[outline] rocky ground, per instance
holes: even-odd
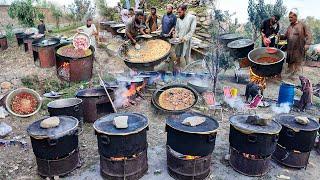
[[[312,180],[320,179],[320,155],[312,151],[307,169],[295,170],[283,167],[273,163],[271,170],[268,174],[260,178],[251,178],[241,175],[233,170],[225,157],[228,153],[228,140],[229,128],[228,117],[236,113],[229,108],[225,108],[223,112],[223,119],[219,113],[213,116],[213,112],[209,111],[204,113],[211,115],[218,120],[220,125],[217,136],[216,147],[212,156],[213,160],[212,165],[212,172],[208,179],[276,179],[278,175],[284,175],[296,180],[305,179]],[[10,115],[0,121],[6,123],[14,129],[5,139],[14,139],[28,143],[26,148],[16,145],[0,146],[0,179],[22,179],[27,180],[42,179],[37,174],[37,168],[30,141],[26,129],[30,124],[44,115],[48,114],[45,108],[37,114],[29,118],[20,118]],[[148,174],[142,179],[172,179],[167,175],[165,149],[166,135],[164,130],[166,115],[156,111],[150,106],[150,93],[145,93],[145,100],[141,100],[136,106],[120,109],[121,112],[139,112],[145,114],[149,120],[148,143],[149,169]],[[12,45],[9,49],[0,53],[0,83],[5,82],[10,82],[9,89],[19,88],[23,86],[21,80],[29,75],[34,75],[38,77],[40,87],[42,82],[48,79],[57,80],[56,75],[55,68],[46,69],[42,69],[34,65],[32,56],[24,52],[22,48]],[[74,171],[70,174],[62,179],[101,179],[99,172],[99,158],[96,138],[91,124],[85,124],[83,133],[79,136],[80,142],[80,153],[82,162],[82,166]],[[94,75],[95,79],[97,68],[102,68],[103,73],[119,73],[128,71],[127,67],[120,59],[113,57],[109,57],[104,49],[97,49]],[[221,80],[218,87],[220,93],[222,87],[226,85],[236,87],[240,90],[239,94],[244,95],[245,85],[234,83],[233,70],[229,70],[221,75]],[[269,80],[265,91],[265,95],[273,104],[277,98],[280,81],[274,80]],[[318,68],[304,67],[304,73],[315,83],[320,81],[319,72]],[[319,107],[301,114],[313,115],[319,117]],[[270,107],[268,108],[259,108],[257,112],[269,113],[273,113]],[[8,86],[1,89],[1,96],[8,92]],[[297,111],[292,113],[299,114]],[[284,75],[283,78],[289,78]]]

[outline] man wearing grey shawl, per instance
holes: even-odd
[[[180,68],[185,66],[189,63],[191,54],[191,40],[196,28],[196,17],[193,15],[186,12],[187,10],[187,5],[180,5],[177,12],[178,12],[179,17],[177,20],[175,29],[176,33],[176,37],[179,38],[182,43],[176,46],[176,48],[175,52],[177,57],[175,64],[180,67]]]

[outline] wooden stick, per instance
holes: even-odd
[[[100,73],[98,70],[98,76],[100,80],[100,83],[102,83],[104,89],[109,99],[115,113],[117,113],[117,110],[110,96],[109,92],[108,92],[106,87],[100,75]]]

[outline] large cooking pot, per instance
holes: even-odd
[[[151,102],[155,108],[165,113],[174,114],[180,114],[185,112],[192,108],[198,101],[198,96],[197,91],[190,87],[182,84],[172,84],[170,85],[164,86],[158,89],[154,92],[152,97]],[[159,103],[159,97],[162,92],[166,90],[170,89],[173,88],[184,88],[189,90],[193,93],[195,98],[195,102],[189,107],[185,109],[181,110],[168,110],[164,108],[161,107]]]
[[[83,107],[82,100],[78,98],[69,98],[65,99],[61,99],[53,101],[47,104],[49,114],[51,115],[49,116],[57,116],[62,115],[71,116],[77,118],[79,122],[79,126],[82,127],[83,121]]]
[[[219,39],[224,46],[225,47],[227,47],[227,44],[231,42],[242,38],[239,34],[229,33],[224,33],[226,34],[221,34],[219,37]]]
[[[185,155],[198,156],[206,156],[212,153],[214,149],[217,132],[218,126],[219,128],[219,123],[214,119],[208,116],[198,113],[192,112],[188,112],[180,115],[173,115],[167,118],[166,122],[167,142],[168,146],[175,151]],[[197,117],[195,116],[205,117],[206,121],[200,125],[192,127],[182,124],[185,119],[189,117]]]
[[[281,115],[276,117],[276,121],[278,121],[282,126],[282,130],[280,131],[278,144],[285,148],[286,150],[291,151],[309,152],[312,150],[317,134],[317,132],[319,128],[319,123],[316,121],[310,118],[308,118],[310,122],[308,124],[304,125],[300,124],[295,120],[295,116],[293,115]]]
[[[279,133],[281,129],[281,125],[275,121],[270,121],[272,122],[265,126],[254,125],[246,123],[246,121],[249,115],[236,115],[231,117],[230,118],[230,129],[229,138],[230,146],[234,148],[241,153],[245,153],[265,157],[269,156],[275,151],[278,139]]]
[[[67,156],[76,149],[78,148],[78,121],[76,118],[68,116],[58,116],[60,123],[57,127],[53,128],[45,129],[40,127],[41,121],[49,117],[45,117],[31,124],[27,129],[27,131],[30,137],[33,150],[34,153],[37,158],[49,160],[61,159]]]
[[[240,39],[231,42],[227,44],[227,46],[230,50],[230,55],[235,58],[243,58],[247,57],[249,52],[254,49],[254,42],[250,39]]]
[[[282,69],[285,57],[285,53],[284,52],[280,50],[275,48],[270,48],[273,49],[277,52],[273,54],[270,54],[266,52],[267,48],[265,47],[259,47],[261,48],[257,48],[249,52],[248,57],[249,60],[251,65],[250,65],[253,72],[255,74],[261,77],[270,77],[281,74]],[[266,63],[268,64],[256,62],[257,58],[258,59],[263,57],[269,57],[276,58],[280,59],[276,62],[274,63]]]
[[[148,119],[144,115],[136,113],[114,113],[109,115],[108,115],[101,118],[96,121],[93,126],[98,140],[98,147],[100,155],[107,157],[129,157],[133,155],[137,155],[138,153],[142,152],[147,149],[147,135],[146,131],[148,130]],[[114,126],[113,122],[114,118],[119,116],[128,116],[128,128],[122,129],[118,129]]]
[[[118,55],[125,63],[129,68],[139,70],[146,70],[148,71],[153,70],[154,66],[158,65],[159,64],[163,61],[167,59],[169,59],[168,58],[170,54],[170,50],[161,57],[152,61],[148,62],[134,62],[130,61],[128,57],[125,54],[126,49],[133,48],[135,48],[131,45],[127,45],[125,42],[124,45],[123,43],[119,49]],[[142,40],[139,40],[139,44],[140,43],[144,40],[140,39]]]

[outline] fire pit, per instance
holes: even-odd
[[[35,122],[30,125],[27,130],[31,140],[33,151],[36,157],[38,168],[38,173],[42,176],[50,177],[63,175],[67,174],[73,170],[78,167],[79,163],[78,140],[78,121],[76,118],[68,116],[58,116],[60,122],[57,127],[46,129],[41,127],[41,122],[48,117],[46,117]]]
[[[2,50],[2,51],[7,49],[8,47],[7,41],[7,37],[4,35],[0,35],[0,50]]]
[[[38,41],[37,42],[43,39],[44,37],[44,35],[39,35],[29,34],[31,35],[26,35],[23,40],[24,44],[24,45],[25,52],[27,52],[31,54],[33,54],[32,45],[34,41]]]
[[[99,119],[95,122],[93,126],[98,140],[98,146],[100,157],[100,164],[101,174],[108,179],[138,179],[142,177],[146,172],[148,168],[147,159],[147,140],[148,120],[145,116],[137,113],[115,113],[103,117]],[[115,118],[127,118],[127,127],[121,129],[116,127]]]
[[[180,84],[175,84],[171,85],[165,86],[157,90],[153,93],[152,99],[151,101],[155,108],[163,112],[177,114],[186,112],[196,104],[198,100],[198,95],[195,90],[188,86]],[[170,103],[174,103],[172,105],[178,105],[179,107],[181,108],[177,109],[169,109],[171,106],[171,104],[167,107],[165,106],[166,104],[161,102],[169,102],[167,99],[174,100],[176,100],[170,97],[168,97],[172,95],[175,98],[177,98],[176,101],[170,102]],[[184,97],[179,97],[181,91],[183,91],[189,101],[185,103]],[[173,94],[176,90],[177,94]],[[180,106],[181,104],[184,106]]]
[[[262,48],[257,48],[249,52],[248,57],[249,60],[251,65],[252,72],[256,75],[262,77],[272,77],[281,74],[282,69],[285,57],[285,53],[279,49],[273,48],[276,52],[277,53],[271,54],[267,53],[266,49],[268,48],[264,47],[260,47]]]
[[[193,112],[189,112],[179,115],[173,115],[167,118],[166,122],[167,142],[167,161],[169,173],[173,177],[179,179],[203,179],[207,177],[210,172],[211,156],[214,149],[215,145],[216,136],[219,125],[216,120],[202,114]],[[183,123],[188,119],[195,120],[199,118],[203,119],[202,123],[195,126],[190,126]]]
[[[82,99],[83,113],[83,121],[88,123],[92,123],[96,121],[99,118],[106,115],[114,112],[110,101],[104,89],[102,88],[95,88],[93,89],[88,89],[80,90],[76,93],[76,97]],[[109,89],[108,90],[108,91],[112,99],[114,99],[114,94],[113,90]]]
[[[60,42],[60,40],[56,38],[52,38],[50,39],[44,39],[33,41],[32,46],[34,62],[39,64],[41,68],[47,68],[55,66],[56,60],[55,52],[55,48]]]
[[[261,176],[265,174],[269,171],[270,167],[270,161],[272,153],[275,151],[278,139],[278,135],[281,129],[281,125],[274,120],[270,121],[267,125],[258,125],[252,124],[248,122],[250,115],[237,115],[230,117],[230,131],[229,135],[230,149],[230,164],[233,168],[233,169],[242,174],[249,176]]]
[[[91,79],[92,75],[93,65],[94,53],[94,49],[91,45],[88,50],[75,50],[71,44],[60,44],[55,48],[56,50],[56,66],[57,74],[60,79],[65,81],[72,82],[86,81]]]
[[[141,48],[140,50],[136,50],[132,45],[127,45],[129,44],[125,43],[121,46],[119,50],[119,54],[120,58],[124,61],[126,65],[130,68],[138,70],[153,70],[154,66],[158,65],[169,57],[171,46],[172,45],[163,40],[158,39],[152,40],[153,39],[149,40],[144,40],[139,41],[140,46],[141,44]]]
[[[289,167],[296,168],[306,168],[309,160],[310,153],[314,145],[318,129],[319,131],[319,123],[311,118],[308,118],[309,122],[308,124],[301,124],[296,121],[295,116],[291,115],[281,115],[275,119],[282,125],[282,129],[280,133],[278,144],[276,150],[273,155],[272,158],[281,164]]]

